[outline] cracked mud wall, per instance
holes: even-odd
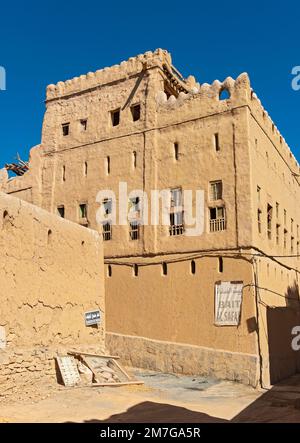
[[[1,330],[6,339],[5,352],[18,348],[31,348],[55,346],[94,345],[102,347],[104,340],[104,295],[102,243],[97,232],[79,226],[49,213],[24,201],[0,193],[0,278],[1,286],[0,295],[1,299],[0,322]],[[84,312],[97,309],[101,311],[101,324],[96,327],[85,327]]]

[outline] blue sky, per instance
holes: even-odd
[[[286,1],[280,5],[274,2],[208,1],[204,2],[191,0],[187,2],[127,1],[104,2],[91,0],[87,2],[37,1],[2,2],[0,10],[0,66],[6,67],[7,91],[0,91],[0,168],[6,162],[13,161],[17,151],[26,160],[31,146],[39,143],[44,108],[45,88],[49,84],[118,63],[131,56],[161,47],[171,52],[175,66],[186,76],[193,73],[200,83],[211,82],[216,79],[222,80],[230,75],[234,78],[244,71],[248,72],[254,89],[299,160],[300,156],[300,141],[299,118],[300,91],[294,91],[291,86],[293,66],[300,65],[300,42],[299,33],[300,3]]]

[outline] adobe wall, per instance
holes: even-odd
[[[248,120],[248,129],[250,136],[251,215],[253,245],[257,248],[257,253],[261,251],[268,256],[256,257],[256,270],[258,302],[258,320],[259,324],[262,359],[262,376],[265,387],[269,385],[300,371],[300,353],[292,350],[292,328],[300,324],[299,270],[300,266],[300,220],[299,199],[300,195],[299,178],[299,165],[284,139],[254,93],[249,101]],[[272,214],[270,228],[268,233],[268,219],[267,210],[269,204],[272,208]],[[258,211],[260,211],[261,228],[259,233],[258,218]]]
[[[211,374],[223,379],[237,380],[237,373],[241,373],[239,380],[254,385],[258,382],[258,374],[256,365],[258,361],[257,334],[251,327],[256,315],[254,291],[252,286],[253,278],[252,264],[246,260],[223,257],[223,273],[218,270],[218,257],[207,257],[203,253],[203,257],[195,258],[196,273],[191,273],[191,260],[177,257],[178,262],[167,263],[167,275],[163,275],[160,261],[173,259],[164,256],[146,260],[136,257],[131,263],[139,263],[137,277],[129,264],[115,264],[111,261],[111,277],[106,271],[106,281],[107,347],[123,357],[125,361],[142,367],[165,370],[173,372]],[[244,284],[240,326],[216,326],[214,317],[215,301],[214,289],[215,281],[226,281],[241,280]],[[231,359],[228,355],[235,355]]]
[[[277,258],[255,257],[255,270],[256,276],[258,308],[258,322],[260,334],[260,347],[262,358],[262,374],[263,386],[267,387],[283,379],[300,371],[300,351],[292,350],[292,341],[294,337],[292,333],[293,328],[300,325],[299,276],[297,270],[284,266],[280,257]]]
[[[158,370],[167,373],[173,373],[191,375],[198,375],[214,377],[238,382],[255,387],[258,387],[259,373],[259,356],[252,354],[242,353],[180,343],[162,341],[150,339],[146,337],[134,336],[107,332],[106,337],[106,345],[110,352],[118,349],[121,356],[121,361],[125,365],[143,368],[151,370]]]
[[[88,349],[102,351],[104,347],[105,322],[103,260],[102,240],[98,233],[62,219],[26,202],[0,192],[0,280],[1,284],[0,297],[1,310],[0,315],[1,340],[0,359],[0,382],[3,388],[20,375],[23,380],[38,376],[55,375],[54,357],[59,351],[64,353],[72,348]],[[87,310],[101,310],[101,323],[95,327],[86,327],[84,315]]]
[[[255,98],[251,102],[251,112],[249,111],[248,121],[250,137],[250,144],[251,190],[253,214],[252,218],[253,244],[270,255],[295,255],[300,253],[300,218],[299,199],[300,195],[299,178],[299,166],[284,140],[261,106]],[[272,216],[271,239],[267,236],[267,204],[273,206]],[[280,261],[286,265],[299,269],[300,260],[295,257],[285,258],[281,257]],[[261,234],[258,230],[257,214],[258,208],[261,212]],[[284,248],[284,230],[286,230],[286,245]],[[278,225],[278,241],[276,237],[276,225]],[[257,187],[261,189],[257,193]],[[293,249],[291,243],[293,237]],[[283,215],[286,210],[286,217]]]

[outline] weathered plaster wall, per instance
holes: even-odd
[[[151,360],[152,369],[156,363],[160,370],[162,366],[170,371],[177,365],[183,373],[192,373],[192,368],[199,373],[207,373],[208,369],[207,359],[202,359],[201,348],[210,348],[210,361],[215,357],[217,363],[211,366],[210,373],[222,378],[237,379],[232,370],[238,359],[245,364],[250,354],[255,360],[258,353],[256,331],[248,327],[255,317],[255,303],[254,292],[251,286],[252,278],[252,265],[246,260],[223,257],[223,273],[218,270],[218,257],[208,257],[195,259],[195,274],[191,274],[191,260],[167,263],[167,275],[163,275],[161,263],[149,265],[150,260],[136,259],[139,264],[138,275],[134,276],[133,267],[111,264],[111,277],[106,271],[107,311],[107,346],[118,351],[123,357],[142,366],[144,361],[146,367]],[[214,287],[217,281],[233,281],[238,276],[244,285],[240,325],[221,327],[214,324],[214,310],[215,306]],[[196,365],[185,363],[190,349],[188,345],[197,347],[197,354],[202,364]],[[218,350],[233,352],[237,355],[231,366],[226,355]],[[146,340],[161,342],[148,352]],[[258,381],[256,366],[254,372],[251,368],[251,385]],[[176,344],[185,344],[186,352],[175,352]],[[169,257],[169,260],[183,260],[183,257]],[[159,261],[157,257],[151,261]],[[142,343],[140,354],[138,349]],[[195,354],[191,361],[195,361]],[[143,337],[142,342],[138,337]],[[246,377],[245,372],[242,377]]]
[[[104,293],[102,243],[97,232],[83,228],[18,199],[1,193],[0,197],[1,219],[0,238],[1,324],[6,329],[7,347],[32,346],[64,344],[101,344],[104,332],[104,321],[99,329],[86,328],[84,322],[84,312],[96,308],[104,312]]]
[[[299,167],[298,163],[287,146],[285,141],[254,93],[249,101],[248,122],[250,143],[251,194],[253,245],[269,256],[256,258],[257,289],[259,301],[259,326],[261,333],[262,372],[265,385],[267,386],[300,370],[299,362],[297,367],[297,361],[300,357],[299,352],[292,351],[292,328],[300,324],[299,312],[300,306],[299,290],[300,244],[300,235],[299,184]],[[268,229],[267,208],[269,204],[272,208],[271,222]],[[259,232],[258,211],[260,211],[261,227]],[[274,341],[274,334],[278,330],[277,345]],[[280,316],[275,314],[276,308],[280,309]],[[272,319],[272,315],[276,316],[276,324]]]
[[[237,352],[256,353],[256,335],[248,331],[247,321],[255,315],[255,304],[252,288],[248,286],[252,281],[252,265],[248,261],[239,259],[223,258],[223,273],[218,272],[218,257],[204,257],[195,259],[195,274],[191,274],[191,260],[167,263],[167,275],[162,275],[162,264],[147,264],[146,260],[139,260],[138,275],[134,276],[133,267],[118,265],[111,264],[111,278],[106,271],[107,305],[106,312],[107,320],[106,325],[107,331],[121,333],[128,335],[142,336],[154,339],[190,344]],[[214,325],[214,287],[216,281],[233,281],[237,275],[244,284],[243,302],[240,326],[222,327]],[[144,282],[148,282],[147,291]],[[183,260],[182,256],[176,259]]]
[[[257,355],[238,352],[230,352],[225,350],[185,344],[176,342],[169,342],[150,339],[146,337],[112,333],[106,333],[106,341],[107,349],[111,351],[120,350],[121,360],[125,365],[144,368],[151,370],[160,370],[161,372],[209,376],[235,381],[257,387],[259,378],[259,363]]]
[[[280,263],[282,258],[272,259],[265,257],[257,257],[255,265],[257,287],[258,309],[258,324],[260,332],[260,344],[262,359],[262,374],[263,384],[267,387],[295,373],[300,371],[300,351],[292,350],[292,341],[294,337],[292,333],[293,328],[300,325],[299,275],[297,271],[284,266]],[[279,316],[276,312],[280,312]]]
[[[1,332],[5,331],[6,345],[2,343],[0,354],[0,381],[5,381],[9,374],[40,370],[44,363],[53,373],[54,367],[53,355],[59,350],[77,347],[104,349],[105,320],[104,315],[104,286],[102,241],[97,232],[82,227],[62,219],[24,201],[2,193],[0,193],[0,280],[1,284],[0,297],[0,320]],[[84,312],[100,308],[102,317],[101,324],[96,327],[85,327]]]

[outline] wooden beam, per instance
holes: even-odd
[[[142,385],[145,383],[142,381],[127,381],[129,382],[124,382],[106,383],[93,383],[89,386],[96,387],[103,387],[107,386],[112,387],[131,385]]]
[[[77,351],[69,351],[68,354],[75,355],[84,355],[88,356],[97,357],[110,358],[115,360],[121,358],[118,356],[114,356],[106,355],[96,354],[88,353]]]

